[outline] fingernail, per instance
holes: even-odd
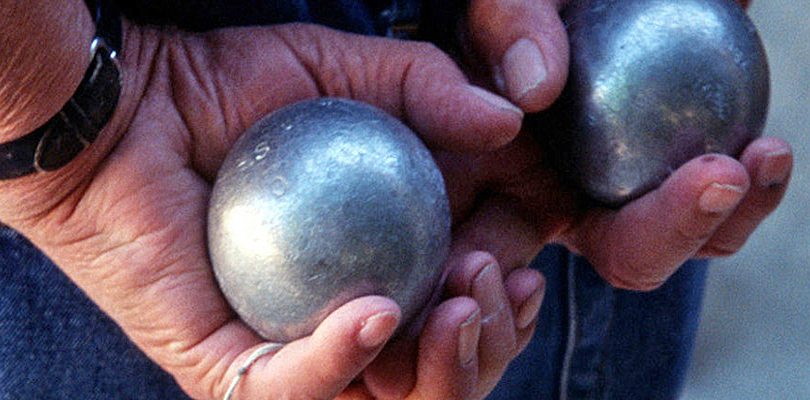
[[[468,90],[474,95],[482,99],[492,106],[502,110],[518,114],[522,118],[523,114],[522,110],[508,101],[508,100],[477,86],[471,85],[467,85]]]
[[[471,296],[476,300],[483,314],[482,323],[485,323],[488,319],[497,314],[506,307],[503,297],[500,293],[500,267],[494,263],[489,264],[480,271],[473,281],[471,291]]]
[[[360,346],[367,348],[374,348],[379,346],[389,339],[396,329],[398,325],[398,316],[392,312],[381,312],[370,317],[363,322],[361,329],[357,337],[357,341]]]
[[[545,282],[541,280],[536,290],[532,294],[520,307],[515,320],[516,327],[519,329],[526,329],[536,318],[542,305],[545,293]]]
[[[472,362],[476,354],[477,350],[480,333],[480,311],[476,310],[473,314],[469,316],[467,320],[459,326],[458,343],[458,352],[459,360],[462,365],[467,365]]]
[[[745,193],[744,189],[738,186],[727,184],[712,183],[702,194],[699,199],[698,204],[699,208],[704,212],[709,213],[724,213],[729,211],[738,205]]]
[[[781,150],[766,154],[760,166],[760,170],[757,179],[757,184],[762,187],[769,188],[776,187],[784,184],[787,180],[790,173],[792,160],[791,153],[785,150]]]
[[[504,85],[509,98],[515,100],[520,100],[529,92],[536,88],[546,79],[547,73],[544,59],[539,47],[534,40],[523,38],[516,41],[504,54],[500,70],[503,75]]]

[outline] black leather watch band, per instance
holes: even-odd
[[[96,36],[104,38],[109,46],[116,51],[121,51],[122,41],[121,14],[114,0],[84,0],[95,22],[96,28]]]
[[[0,145],[0,179],[11,179],[37,172],[56,170],[70,162],[85,148],[91,144],[112,116],[119,99],[121,88],[121,69],[116,55],[121,45],[121,35],[120,15],[104,0],[91,1],[87,2],[95,19],[97,32],[90,49],[92,61],[75,93],[55,116],[34,131],[18,139]]]

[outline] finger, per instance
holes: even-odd
[[[533,257],[539,252],[546,240],[551,234],[537,229],[542,223],[532,225],[531,221],[536,221],[528,211],[524,210],[513,200],[500,197],[491,197],[481,201],[480,205],[469,219],[455,229],[455,237],[454,252],[463,253],[482,249],[492,254],[500,263],[502,269],[507,273],[515,269],[527,266]]]
[[[465,215],[463,222],[454,228],[454,253],[459,254],[480,250],[486,251],[493,255],[506,275],[516,269],[527,267],[533,258],[541,251],[543,246],[559,236],[564,229],[570,225],[571,216],[578,205],[569,192],[558,190],[558,183],[553,177],[545,176],[546,171],[538,169],[522,169],[517,183],[507,182],[506,193],[494,194],[487,192],[478,198],[475,209],[469,215]]]
[[[536,112],[549,107],[562,91],[567,77],[569,49],[564,26],[559,15],[561,0],[542,0],[538,1],[516,0],[472,0],[469,7],[467,23],[473,50],[488,66],[496,85],[508,98],[527,112]]]
[[[521,268],[511,272],[505,282],[505,288],[510,300],[515,323],[517,351],[519,353],[527,346],[532,337],[540,309],[542,305],[545,294],[546,286],[545,278],[539,271],[529,268]]]
[[[517,352],[517,341],[511,303],[505,290],[501,269],[494,257],[486,252],[473,252],[451,261],[452,269],[446,283],[446,295],[454,297],[467,296],[475,300],[481,311],[481,333],[479,345],[478,392],[488,392],[499,380],[508,364]]]
[[[505,366],[515,354],[516,345],[514,336],[514,325],[511,314],[511,303],[504,292],[501,276],[500,267],[492,256],[483,252],[475,252],[461,256],[451,256],[448,261],[450,271],[446,282],[447,287],[446,297],[459,297],[472,298],[480,308],[479,317],[482,333],[482,354],[477,358],[491,376],[499,377],[503,372],[498,370]],[[417,352],[421,352],[412,337],[400,337],[385,348],[364,374],[364,383],[375,396],[382,399],[399,399],[412,391],[418,377],[413,373],[418,362]],[[496,383],[497,379],[490,378],[485,381]],[[424,330],[413,335],[424,336]],[[464,254],[459,250],[455,254]]]
[[[417,337],[410,335],[396,338],[387,346],[383,350],[362,374],[362,381],[372,398],[383,400],[389,399],[398,400],[405,398],[414,388],[416,380],[416,369],[418,354],[418,346]]]
[[[446,399],[465,398],[472,390],[477,379],[477,351],[481,325],[481,313],[475,301],[465,297],[458,297],[443,302],[430,312],[421,330],[412,336],[399,337],[385,348],[381,354],[372,362],[362,375],[363,383],[371,397],[381,400],[420,399]]]
[[[349,385],[375,357],[397,328],[401,315],[396,303],[389,299],[378,297],[365,297],[350,302],[330,314],[311,336],[285,345],[283,349],[271,357],[262,358],[251,367],[234,392],[234,398],[289,398],[332,399]],[[241,367],[242,356],[232,366],[226,377],[237,375],[235,368]]]
[[[305,66],[319,86],[321,95],[349,97],[374,104],[407,121],[431,144],[439,148],[450,149],[482,150],[495,147],[511,139],[519,130],[522,113],[503,98],[470,85],[460,70],[449,57],[430,44],[369,37],[342,33],[315,26],[292,25],[278,30],[300,63]]]
[[[739,204],[749,187],[749,178],[746,170],[738,161],[726,156],[710,154],[692,160],[675,171],[660,187],[617,211],[595,210],[587,215],[575,229],[581,234],[575,240],[575,247],[586,256],[603,278],[616,287],[641,290],[653,289],[659,286],[685,261],[696,254]]]
[[[538,160],[542,160],[542,151],[530,135],[524,133],[498,151],[477,155],[473,159],[461,157],[447,157],[446,153],[436,154],[437,162],[445,175],[454,219],[461,222],[454,226],[454,254],[461,254],[477,251],[486,251],[492,254],[506,272],[527,266],[547,242],[570,223],[571,216],[578,211],[579,204],[574,192],[561,186],[558,174]]]
[[[430,44],[350,34],[314,25],[293,24],[270,27],[227,29],[185,39],[182,53],[178,57],[175,87],[187,86],[196,90],[174,91],[185,101],[201,105],[188,108],[196,113],[183,118],[190,126],[198,166],[211,177],[233,141],[255,121],[281,106],[303,99],[323,96],[346,97],[372,104],[405,121],[430,145],[440,149],[480,151],[498,147],[512,139],[519,131],[523,115],[519,109],[500,96],[469,84],[465,76],[449,57]],[[213,70],[215,79],[204,84],[197,82],[195,71],[201,69]],[[210,126],[221,126],[221,131],[211,133]]]
[[[780,203],[786,191],[793,164],[793,154],[790,145],[782,139],[767,136],[752,143],[745,150],[740,159],[751,177],[752,184],[744,199],[734,212],[716,231],[712,237],[700,251],[697,256],[711,257],[726,256],[735,253],[742,247],[747,239],[759,225]]]
[[[479,343],[482,328],[481,312],[474,301],[468,298],[458,297],[444,302],[436,308],[428,319],[419,342],[419,358],[417,368],[417,379],[413,394],[408,398],[417,399],[435,399],[460,400],[469,398],[476,386],[478,369]]]

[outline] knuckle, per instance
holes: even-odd
[[[326,35],[326,29],[306,26],[309,29],[292,29],[278,32],[279,37],[294,56],[297,62],[316,85],[320,95],[343,97],[352,97],[353,91],[354,76],[364,70],[359,52],[353,51],[345,51],[347,46],[343,41],[343,36],[335,35]]]
[[[607,279],[608,283],[614,288],[623,290],[644,292],[656,290],[663,284],[663,282],[653,281],[643,281],[631,279],[627,279],[623,277],[614,276]]]
[[[418,52],[423,54],[438,57],[445,57],[444,53],[434,44],[429,42],[412,42],[413,49]]]
[[[468,22],[473,32],[482,35],[494,36],[504,31],[495,30],[491,27],[500,27],[511,26],[507,23],[514,21],[515,17],[519,17],[524,10],[526,5],[520,2],[513,1],[491,0],[477,0],[470,3],[468,14]]]
[[[729,257],[739,252],[745,242],[738,243],[727,241],[717,242],[709,243],[702,248],[698,253],[698,256],[705,257],[720,258]]]
[[[407,54],[410,54],[410,61],[404,64],[405,68],[399,72],[406,78],[412,73],[427,72],[436,71],[447,66],[455,65],[451,57],[434,44],[429,42],[405,42]]]
[[[474,251],[450,262],[449,267],[449,274],[445,286],[449,293],[454,296],[472,295],[472,289],[474,281],[485,268],[493,264],[498,265],[493,257],[488,253],[480,251]]]
[[[668,275],[664,276],[659,272],[660,268],[653,266],[639,267],[627,264],[622,265],[624,266],[611,268],[607,273],[602,274],[603,278],[608,284],[617,289],[636,291],[651,291],[657,289],[664,284]]]
[[[690,247],[699,245],[707,241],[712,237],[714,230],[706,228],[706,225],[701,224],[697,227],[691,226],[690,227],[684,226],[679,226],[674,229],[675,241]]]

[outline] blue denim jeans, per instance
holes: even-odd
[[[533,263],[533,267],[541,270],[547,279],[547,290],[534,335],[528,347],[510,366],[499,385],[488,399],[538,399],[605,400],[609,399],[656,400],[677,399],[685,376],[697,326],[707,266],[707,261],[689,261],[659,289],[649,292],[637,292],[614,289],[598,276],[584,258],[572,254],[562,247],[548,246]]]
[[[660,290],[644,293],[615,290],[602,280],[585,260],[557,246],[548,246],[532,264],[547,277],[547,293],[531,345],[512,364],[490,399],[675,399],[684,377],[698,318],[707,263],[693,261],[686,264]],[[143,400],[187,399],[171,377],[150,361],[127,338],[120,329],[27,240],[8,228],[0,226],[0,400],[68,399]],[[193,5],[153,0],[120,0],[123,9],[136,21],[158,24],[171,22],[187,29],[202,30],[231,25],[307,21],[365,34],[391,34],[396,26],[412,24],[420,14],[418,0],[245,0],[239,1],[185,0]],[[453,15],[458,9],[458,2],[429,2],[424,15],[433,15],[432,31],[450,35]]]
[[[117,326],[102,312],[52,263],[24,238],[6,227],[0,227],[0,400],[66,400],[70,399],[151,400],[187,399],[171,377],[154,364],[134,346]]]

